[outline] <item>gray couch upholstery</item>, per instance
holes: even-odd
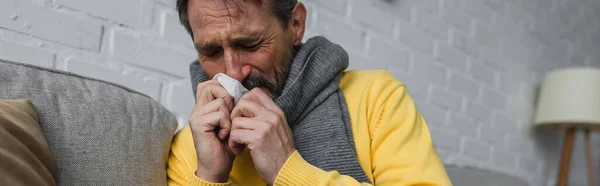
[[[478,168],[458,166],[454,165],[445,165],[446,170],[452,182],[456,186],[529,186],[529,183],[525,180],[521,178],[498,172],[487,170],[483,170]]]
[[[31,99],[38,114],[40,122],[54,159],[54,178],[58,185],[166,185],[166,166],[171,140],[177,126],[175,116],[149,97],[122,86],[85,77],[65,72],[18,63],[0,60],[0,99],[14,99],[27,98]]]

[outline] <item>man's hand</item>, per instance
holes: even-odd
[[[215,183],[220,183],[227,182],[230,173],[232,169],[233,163],[235,156],[228,146],[227,141],[231,128],[230,112],[233,105],[233,99],[221,85],[216,80],[211,80],[199,84],[197,88],[196,97],[196,105],[190,117],[190,126],[192,133],[198,161],[198,168],[196,175],[203,180]]]
[[[229,147],[233,148],[235,154],[241,154],[244,148],[239,148],[245,146],[250,150],[250,152],[255,166],[260,176],[267,184],[272,185],[276,178],[278,173],[288,158],[295,150],[292,133],[288,125],[283,111],[273,102],[272,98],[259,88],[254,88],[240,99],[231,114],[232,128],[229,140]]]

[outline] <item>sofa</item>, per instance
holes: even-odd
[[[26,64],[0,60],[0,99],[30,99],[38,115],[40,126],[46,139],[53,158],[53,177],[57,185],[166,185],[166,166],[171,140],[175,132],[177,125],[175,116],[162,106],[148,96],[119,85],[61,71],[33,66]]]
[[[40,126],[48,143],[53,159],[53,177],[57,185],[166,185],[166,166],[171,141],[177,127],[175,116],[157,102],[145,95],[123,86],[67,72],[15,62],[0,60],[0,99],[30,99],[37,112]],[[452,165],[446,165],[446,169],[453,183],[459,186],[505,186],[528,186],[524,179],[502,173]]]

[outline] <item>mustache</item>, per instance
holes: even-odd
[[[246,89],[251,90],[256,87],[263,87],[269,90],[269,91],[273,93],[277,91],[277,83],[274,81],[270,79],[265,75],[261,73],[252,71],[241,83]]]

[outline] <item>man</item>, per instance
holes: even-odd
[[[305,6],[295,0],[176,0],[181,22],[191,35],[200,58],[190,68],[196,99],[196,106],[191,114],[189,126],[178,133],[173,142],[167,170],[170,185],[400,185],[451,185],[443,166],[432,144],[431,137],[425,122],[415,106],[404,85],[384,71],[359,71],[343,72],[348,65],[348,56],[342,48],[321,37],[315,37],[302,44],[307,12]],[[239,81],[250,91],[241,97],[237,103],[217,81],[211,80],[217,73],[223,73]]]

